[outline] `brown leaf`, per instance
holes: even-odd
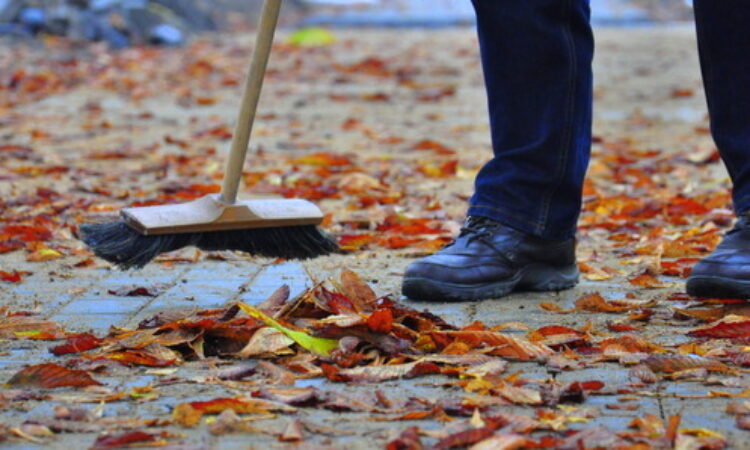
[[[629,376],[637,378],[642,382],[647,384],[651,384],[657,382],[659,378],[648,366],[644,365],[639,365],[632,368],[629,373]]]
[[[540,391],[524,387],[519,387],[506,383],[502,384],[497,386],[493,386],[492,390],[494,394],[500,396],[514,404],[521,405],[541,405],[543,402]]]
[[[0,317],[0,338],[7,339],[30,339],[53,340],[62,339],[67,336],[60,325],[51,321],[32,317],[14,316],[12,317]]]
[[[419,433],[419,428],[415,427],[411,427],[406,430],[396,439],[388,443],[385,450],[423,450],[423,445]]]
[[[18,386],[44,388],[71,387],[81,387],[99,385],[103,384],[94,380],[87,372],[80,370],[72,370],[56,364],[49,363],[30,366],[18,372],[9,380],[7,384],[13,386]]]
[[[459,447],[466,447],[486,439],[494,434],[495,427],[486,426],[481,428],[471,429],[452,434],[440,440],[433,448],[437,450],[449,449]]]
[[[157,437],[151,434],[139,431],[133,431],[115,435],[107,435],[99,436],[94,443],[92,450],[128,447],[132,444],[154,443],[157,439]]]
[[[283,333],[271,327],[264,327],[257,330],[248,343],[241,351],[237,353],[237,356],[244,359],[254,356],[265,354],[275,354],[285,349],[287,349],[295,342]]]
[[[738,428],[745,430],[750,430],[750,416],[745,415],[741,415],[736,418],[736,424]]]
[[[154,297],[160,294],[170,286],[168,284],[160,283],[149,286],[124,286],[114,289],[108,290],[108,293],[116,296],[131,297],[139,296]]]
[[[528,445],[529,439],[521,435],[509,433],[496,433],[496,434],[486,439],[481,441],[469,448],[469,450],[514,450],[524,448]]]
[[[257,305],[257,308],[269,315],[273,316],[277,311],[281,310],[284,304],[289,298],[290,294],[290,290],[289,286],[285,284],[276,290],[268,299]]]
[[[299,420],[291,420],[287,425],[283,433],[279,436],[279,440],[283,442],[298,442],[304,440],[303,426]]]
[[[338,376],[344,377],[345,380],[355,382],[378,382],[400,378],[411,378],[422,375],[440,373],[440,368],[433,363],[416,361],[412,363],[392,365],[372,366],[365,366],[342,370],[338,372]]]
[[[340,277],[340,284],[339,288],[345,296],[351,300],[358,312],[368,312],[372,310],[372,304],[377,300],[377,296],[370,286],[362,280],[360,276],[354,272],[348,269],[342,269]]]
[[[430,333],[436,336],[449,338],[459,342],[463,342],[474,348],[481,346],[489,346],[496,347],[492,352],[493,355],[500,356],[522,360],[539,359],[553,354],[552,350],[545,346],[533,343],[521,337],[515,337],[501,333],[486,331],[463,331],[443,331]]]
[[[726,373],[732,371],[726,365],[716,360],[691,354],[683,355],[657,354],[651,354],[643,363],[655,372],[673,373],[691,369],[705,369],[709,371]]]

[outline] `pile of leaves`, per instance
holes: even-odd
[[[479,322],[458,327],[427,311],[417,311],[387,297],[379,297],[355,272],[343,270],[339,278],[322,283],[291,299],[285,285],[259,305],[236,304],[226,309],[160,314],[145,320],[135,330],[112,328],[108,336],[66,333],[53,323],[7,312],[0,329],[5,338],[65,340],[49,349],[58,359],[22,369],[6,382],[10,390],[0,392],[2,408],[28,399],[64,401],[66,394],[55,394],[57,388],[72,387],[85,390],[75,400],[86,402],[138,401],[157,396],[156,386],[144,386],[129,392],[110,388],[96,379],[120,366],[135,370],[162,370],[200,360],[215,368],[199,381],[166,376],[159,384],[194,383],[217,384],[242,395],[175,404],[171,417],[118,423],[109,420],[106,430],[139,434],[142,443],[170,440],[169,432],[157,430],[169,425],[196,427],[209,415],[221,415],[207,422],[214,434],[232,432],[269,433],[249,424],[245,416],[260,420],[282,414],[292,417],[288,428],[274,436],[283,441],[298,441],[316,435],[315,427],[294,418],[300,408],[320,408],[334,411],[367,412],[377,421],[438,420],[447,424],[442,431],[410,427],[388,444],[388,449],[419,448],[434,440],[437,448],[591,448],[610,441],[615,446],[724,448],[724,438],[708,429],[681,429],[679,415],[663,420],[649,415],[633,420],[628,431],[576,426],[597,416],[597,408],[585,406],[589,396],[611,397],[607,409],[637,410],[637,398],[659,396],[660,380],[691,380],[714,386],[743,387],[740,391],[712,389],[704,397],[750,397],[750,384],[736,376],[750,361],[744,342],[750,335],[750,316],[730,315],[688,331],[691,343],[671,347],[654,344],[631,328],[608,325],[609,332],[597,329],[590,323],[581,330],[555,324],[521,333],[524,324],[512,323],[490,328]],[[564,382],[551,378],[530,378],[508,368],[521,362],[543,365],[550,374],[616,364],[630,368],[630,383],[610,387],[596,378]],[[44,435],[62,432],[101,431],[102,420],[79,412],[80,418],[31,418],[10,434],[44,440]],[[448,399],[433,400],[417,397],[388,398],[377,386],[391,380],[403,381],[418,377],[452,392]],[[578,309],[595,310],[590,304],[633,309],[645,307],[631,302],[608,302],[594,293],[576,302]],[[738,427],[747,428],[750,409],[738,402],[729,412],[738,416]],[[356,396],[335,389],[336,384],[366,384]],[[297,385],[300,380],[327,378],[323,387]],[[530,414],[508,413],[507,406],[528,407]]]

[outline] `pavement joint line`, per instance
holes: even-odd
[[[90,288],[98,283],[100,277],[96,277],[87,284],[85,286],[79,293],[73,294],[65,301],[61,303],[55,308],[54,308],[47,314],[43,316],[45,319],[49,319],[55,315],[64,308],[74,301],[81,297],[88,292]]]
[[[168,282],[169,287],[160,292],[155,296],[150,298],[139,308],[130,314],[129,314],[127,318],[123,323],[127,323],[134,319],[138,314],[149,306],[168,290],[175,286],[179,281],[179,279],[187,273],[192,267],[188,266],[184,267],[182,271],[179,271],[169,284]]]
[[[227,303],[236,303],[241,295],[257,280],[262,273],[266,271],[269,265],[265,265],[259,264],[256,271],[250,276],[246,282],[239,287],[232,297],[227,300]]]

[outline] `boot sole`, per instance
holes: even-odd
[[[691,276],[686,283],[686,292],[693,297],[715,298],[738,299],[746,299],[750,298],[750,281],[716,276]]]
[[[579,273],[577,265],[558,267],[538,265],[530,265],[519,271],[514,278],[502,281],[469,285],[445,282],[419,277],[405,277],[402,286],[402,294],[412,300],[427,301],[472,301],[503,297],[514,291],[558,291],[572,288],[578,283]]]

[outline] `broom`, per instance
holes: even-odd
[[[119,219],[111,222],[83,224],[80,228],[81,238],[96,255],[124,269],[143,267],[160,254],[193,245],[204,250],[236,250],[259,256],[290,259],[307,259],[338,251],[338,245],[317,227],[323,220],[323,214],[315,204],[299,199],[258,199],[238,201],[237,194],[250,136],[281,5],[281,0],[265,0],[258,29],[256,44],[247,78],[220,194],[211,194],[187,203],[122,209]]]

